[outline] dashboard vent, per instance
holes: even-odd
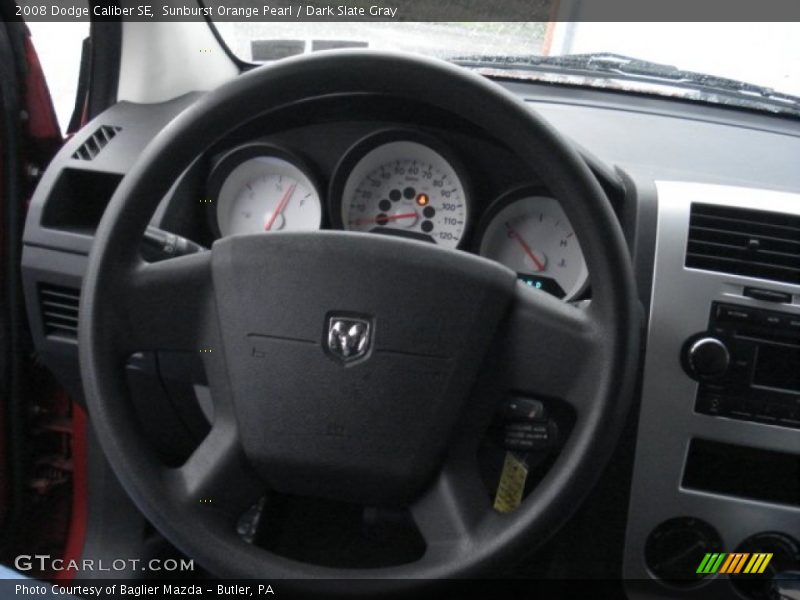
[[[688,267],[747,276],[796,284],[800,283],[800,216],[765,211],[696,203],[691,206],[690,225],[685,264]]]
[[[122,128],[113,126],[102,125],[72,154],[73,159],[89,161],[94,159],[100,152],[117,134]]]
[[[79,289],[48,284],[39,284],[39,301],[42,320],[46,336],[55,336],[70,339],[77,339],[79,302]]]

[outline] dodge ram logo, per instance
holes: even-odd
[[[370,321],[366,319],[350,317],[342,317],[333,315],[328,318],[326,349],[330,355],[344,362],[350,362],[364,357],[368,352],[370,345],[371,330]]]

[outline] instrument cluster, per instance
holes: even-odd
[[[320,189],[321,178],[300,156],[275,145],[255,143],[233,149],[216,162],[208,180],[209,226],[217,238],[235,235],[332,228],[374,235],[391,235],[439,245],[444,248],[471,251],[504,264],[516,272],[522,282],[568,301],[579,298],[587,286],[588,274],[579,243],[559,202],[540,189],[525,187],[505,192],[477,215],[468,172],[456,152],[434,136],[416,130],[392,129],[375,132],[359,140],[345,152],[329,177],[328,189]]]

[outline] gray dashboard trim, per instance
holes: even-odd
[[[779,305],[782,311],[800,314],[800,286],[687,268],[684,264],[691,202],[698,202],[775,211],[796,215],[800,214],[800,195],[746,188],[659,180],[656,254],[639,425],[624,558],[624,578],[641,581],[628,589],[631,598],[731,598],[735,593],[725,576],[716,576],[682,593],[653,579],[644,562],[644,548],[647,536],[662,521],[679,516],[699,517],[719,530],[725,551],[733,551],[742,540],[756,533],[771,530],[794,532],[800,531],[800,508],[682,489],[681,482],[686,453],[691,438],[700,438],[733,444],[800,454],[800,431],[778,426],[703,415],[693,411],[697,384],[683,372],[680,362],[680,349],[688,336],[706,330],[712,301],[718,300],[748,306],[776,309],[775,304],[742,296],[744,286],[751,285],[794,294],[794,305]]]

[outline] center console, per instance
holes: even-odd
[[[657,239],[640,417],[623,568],[630,598],[766,598],[774,574],[800,566],[800,395],[800,196],[770,191],[680,182],[659,182]],[[719,558],[720,565],[702,565],[706,555],[748,554],[739,572]],[[748,557],[772,554],[762,572]]]

